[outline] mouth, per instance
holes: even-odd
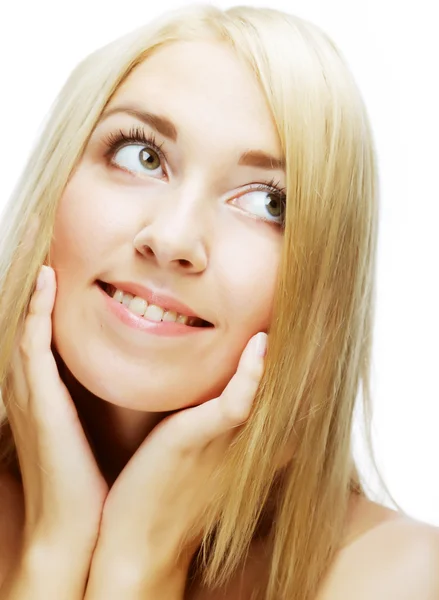
[[[135,296],[130,293],[118,288],[111,284],[97,279],[96,283],[105,293],[115,301],[125,305],[126,308],[138,317],[142,317],[148,320],[158,322],[174,322],[193,327],[205,328],[214,327],[213,324],[197,316],[184,314],[178,312],[167,307],[152,303],[139,296]]]

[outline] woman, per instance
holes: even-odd
[[[0,599],[189,599],[244,598],[323,600],[398,598],[425,600],[439,597],[439,538],[437,530],[370,501],[358,477],[351,450],[352,413],[360,382],[368,402],[377,225],[376,163],[367,115],[354,80],[332,42],[313,25],[273,10],[201,7],[176,12],[124,37],[86,57],[66,83],[8,209],[1,234],[1,388],[4,405]]]

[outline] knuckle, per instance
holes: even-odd
[[[35,295],[31,297],[28,308],[28,319],[38,314],[39,310],[39,304],[38,299]]]
[[[236,385],[231,393],[226,394],[226,400],[222,406],[223,418],[227,425],[234,426],[241,424],[248,420],[250,415],[252,406],[258,390],[261,379],[263,368],[253,364],[254,365],[246,365],[237,376]]]
[[[259,384],[263,373],[263,364],[258,364],[253,361],[244,365],[243,371],[246,378],[251,384]]]
[[[246,401],[249,395],[248,392],[244,394],[246,398],[230,398],[230,401],[225,403],[223,407],[222,416],[226,426],[232,427],[240,424],[244,422],[249,418],[251,407],[251,402]],[[250,398],[254,398],[252,394]]]
[[[249,416],[249,410],[241,407],[228,412],[225,420],[226,422],[226,426],[230,428],[236,427],[244,423],[248,420]]]
[[[171,436],[168,442],[168,447],[172,452],[173,454],[182,458],[187,458],[195,452],[195,448],[192,436],[190,434],[190,429],[182,427],[175,431],[175,435]]]
[[[190,424],[186,423],[185,415],[182,413],[170,423],[167,423],[167,427],[162,427],[162,438],[163,448],[166,448],[166,452],[167,456],[186,457],[194,451],[194,447],[190,433]]]
[[[32,314],[27,317],[22,335],[18,345],[18,348],[22,358],[27,360],[31,358],[35,353],[36,345],[35,325],[34,320],[35,316]]]
[[[20,340],[19,347],[19,351],[22,358],[26,361],[28,361],[31,357],[33,353],[33,349],[30,337],[27,335],[23,335],[22,339]]]

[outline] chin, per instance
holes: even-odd
[[[61,350],[60,355],[70,374],[85,392],[116,406],[138,411],[165,412],[178,410],[197,405],[214,398],[221,394],[234,372],[221,374],[215,371],[215,378],[211,377],[208,368],[202,369],[194,364],[191,377],[186,366],[168,365],[161,369],[157,364],[150,366],[127,364],[119,359],[111,365],[100,359],[85,359],[75,351],[64,353]]]

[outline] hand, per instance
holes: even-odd
[[[190,561],[201,542],[203,531],[203,513],[215,491],[211,476],[220,464],[228,447],[243,423],[248,419],[263,370],[263,358],[267,335],[260,333],[251,339],[242,356],[237,371],[220,397],[170,415],[158,424],[135,453],[112,487],[105,503],[98,546],[92,568],[88,591],[91,598],[119,597],[99,589],[104,574],[114,573],[114,568],[123,579],[122,570],[133,583],[139,583],[137,591],[144,594],[160,579],[165,582],[177,571],[184,573],[189,567]],[[178,565],[176,559],[182,543],[184,550]],[[180,581],[184,587],[184,576]],[[168,598],[172,595],[160,594]]]
[[[108,487],[98,468],[77,414],[73,401],[59,375],[54,357],[51,350],[52,332],[51,316],[56,294],[56,280],[54,270],[43,265],[44,287],[34,291],[23,327],[18,333],[14,347],[9,378],[13,395],[4,399],[17,450],[22,477],[25,506],[25,515],[23,552],[46,557],[64,553],[71,559],[71,573],[80,559],[90,561],[99,532],[99,526]]]

